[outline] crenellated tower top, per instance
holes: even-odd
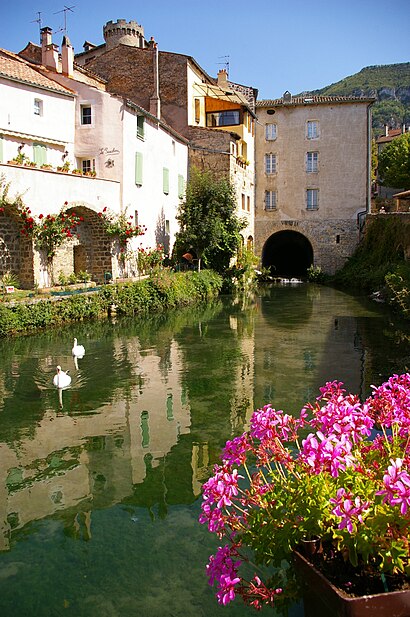
[[[136,47],[141,47],[143,48],[147,46],[147,42],[145,40],[143,27],[135,21],[128,22],[124,19],[119,19],[115,22],[109,21],[103,26],[103,34],[107,49],[111,49],[121,44]]]

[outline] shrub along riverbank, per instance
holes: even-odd
[[[141,315],[151,312],[158,312],[166,309],[198,303],[218,295],[222,286],[222,277],[209,269],[198,272],[174,273],[168,270],[160,270],[148,279],[131,283],[107,285],[95,293],[86,293],[73,296],[58,298],[35,299],[28,302],[0,303],[0,338],[17,334],[26,334],[41,329],[103,316],[114,313],[121,315]]]
[[[365,236],[355,252],[342,269],[329,282],[345,287],[356,287],[369,292],[379,291],[381,297],[406,318],[410,318],[410,263],[404,256],[410,251],[410,216],[397,214],[399,215],[385,215],[374,217],[367,223]]]

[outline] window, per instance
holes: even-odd
[[[41,116],[43,115],[43,101],[40,99],[34,99],[34,115]]]
[[[141,186],[143,182],[143,157],[142,153],[136,151],[135,156],[135,183],[137,186]]]
[[[194,102],[195,121],[197,123],[201,122],[200,121],[200,99],[195,97]]]
[[[250,212],[250,196],[247,196],[247,211]]]
[[[314,210],[318,209],[318,204],[319,190],[317,189],[307,189],[306,194],[307,209],[310,210]]]
[[[307,138],[310,139],[317,139],[319,136],[319,122],[317,121],[307,121]]]
[[[47,149],[46,145],[37,143],[33,143],[33,161],[38,165],[36,166],[40,166],[47,163]]]
[[[164,167],[163,170],[163,193],[165,194],[169,194],[169,169]]]
[[[84,174],[95,170],[95,161],[93,160],[87,159],[83,159],[81,163],[82,165],[82,171]]]
[[[268,153],[270,154],[265,154],[265,173],[268,174],[272,174],[276,173],[277,169],[277,165],[276,154]]]
[[[241,197],[242,199],[242,210],[245,210],[245,194],[242,193]]]
[[[4,162],[3,161],[3,135],[0,135],[0,163]]]
[[[144,130],[145,120],[144,116],[140,115],[142,116],[137,116],[137,136],[138,138],[143,140],[144,138]]]
[[[240,110],[225,110],[227,111],[215,112],[210,112],[206,113],[207,125],[209,127],[228,126],[240,124]]]
[[[265,139],[268,140],[275,140],[277,136],[277,126],[275,123],[265,124]]]
[[[184,176],[180,174],[178,176],[178,198],[181,199],[184,197],[185,183]]]
[[[276,210],[277,206],[277,192],[275,191],[269,190],[271,191],[265,191],[265,210],[267,211]]]
[[[81,105],[81,124],[84,125],[91,125],[92,123],[92,113],[91,106],[89,105]]]
[[[313,173],[318,172],[318,152],[307,152],[306,157],[306,172],[309,173]]]

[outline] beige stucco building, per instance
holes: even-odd
[[[373,100],[353,97],[293,96],[287,92],[282,99],[257,101],[255,226],[256,254],[260,256],[262,266],[270,268],[273,275],[289,277],[303,276],[311,265],[320,267],[324,272],[332,274],[343,265],[358,243],[361,219],[370,209],[369,153],[370,149],[370,108]]]

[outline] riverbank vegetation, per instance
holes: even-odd
[[[405,260],[405,252],[409,250],[410,221],[400,216],[375,217],[367,226],[365,237],[352,256],[341,270],[331,279],[332,283],[345,287],[356,287],[368,292],[376,292],[395,309],[405,317],[410,319],[410,263]]]
[[[95,318],[114,313],[120,315],[142,315],[202,302],[218,295],[222,287],[222,277],[213,271],[175,273],[167,269],[157,271],[150,278],[131,283],[106,285],[96,292],[72,295],[68,297],[52,298],[35,298],[25,302],[0,303],[0,338],[16,334],[25,334],[45,328],[49,328],[87,319]]]

